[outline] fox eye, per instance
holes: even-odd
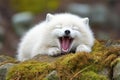
[[[56,28],[60,28],[58,29],[62,28],[61,25],[56,25]]]
[[[73,26],[72,29],[75,30],[79,30],[79,27]]]

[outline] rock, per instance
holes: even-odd
[[[15,61],[17,60],[13,58],[8,56],[2,55],[0,55],[0,66],[5,64],[8,63],[18,63],[18,61]]]
[[[0,55],[0,63],[6,61],[15,60],[13,58],[8,56]]]
[[[50,80],[59,80],[57,73],[57,71],[55,70],[53,71],[49,74],[47,75],[45,79]]]
[[[55,57],[50,56],[46,55],[42,55],[38,54],[38,55],[32,58],[32,60],[36,60],[42,62],[50,62],[48,63],[56,61],[57,59],[63,56],[63,55]]]
[[[106,76],[109,80],[110,80],[109,76],[110,74],[109,70],[111,69],[108,68],[102,68],[104,69],[100,71],[99,74],[102,75]]]
[[[18,62],[13,58],[8,56],[0,55],[0,80],[5,80],[6,76],[6,74],[11,67],[14,66],[15,62],[16,63]]]
[[[120,80],[120,62],[118,63],[117,63],[115,67],[113,69],[113,79],[116,80]]]
[[[14,15],[13,14],[12,20],[13,26],[17,34],[17,35],[21,36],[33,25],[33,21],[34,15],[30,12],[21,12],[23,13],[18,13]]]
[[[8,63],[6,64],[5,64],[1,66],[0,67],[0,80],[5,80],[6,76],[7,71],[8,73],[9,68],[10,68],[15,65],[12,63]]]

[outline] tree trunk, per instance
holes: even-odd
[[[12,26],[11,18],[12,16],[12,8],[11,10],[10,6],[9,2],[10,4],[9,0],[0,0],[0,13],[2,18],[1,22],[2,20],[1,24],[2,23],[1,25],[4,29],[4,38],[2,50],[2,53],[6,54],[11,55],[11,56],[15,54],[15,49],[17,46],[16,45],[18,41],[18,38]]]

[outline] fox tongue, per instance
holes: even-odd
[[[71,42],[69,38],[67,38],[63,37],[61,43],[61,47],[63,52],[67,52],[70,46],[70,42]]]

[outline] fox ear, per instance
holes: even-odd
[[[87,26],[89,23],[89,18],[84,18],[83,21]]]
[[[46,21],[50,21],[54,16],[52,14],[48,13],[46,16]]]

